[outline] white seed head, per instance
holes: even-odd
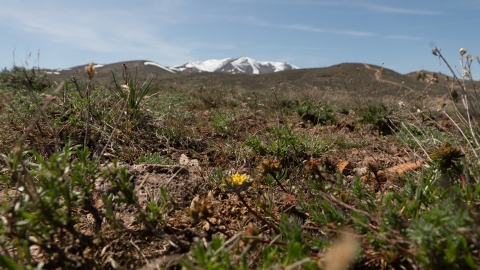
[[[470,78],[471,76],[470,72],[468,70],[464,69],[462,71],[462,77],[465,77]]]
[[[130,91],[129,87],[127,86],[129,85],[123,84],[119,87],[121,87],[122,91],[126,92]]]
[[[462,55],[463,56],[466,52],[467,54],[467,50],[466,49],[462,47],[460,50],[460,55]]]

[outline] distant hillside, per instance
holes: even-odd
[[[112,72],[118,78],[122,79],[123,69],[123,64],[126,64],[128,70],[132,75],[137,74],[138,79],[143,79],[158,76],[158,79],[171,78],[179,75],[175,72],[166,67],[151,61],[143,60],[137,60],[135,61],[128,61],[102,65],[103,64],[95,64],[95,69],[96,73],[95,80],[99,81],[103,83],[107,83],[112,81]],[[46,69],[45,71],[55,80],[65,80],[73,76],[75,76],[80,79],[86,79],[87,77],[84,69],[88,64],[87,62],[86,64],[66,69]]]
[[[103,65],[97,65],[94,81],[101,85],[109,86],[112,82],[112,71],[118,79],[122,78],[123,68],[122,64],[125,64],[132,75],[136,73],[139,80],[150,78],[158,76],[158,82],[161,87],[175,87],[182,85],[193,90],[203,87],[228,87],[248,91],[268,91],[274,88],[280,92],[287,93],[291,91],[317,91],[331,95],[345,94],[349,95],[353,93],[361,95],[362,98],[373,99],[384,96],[399,97],[407,97],[413,99],[428,96],[440,98],[445,98],[448,90],[452,85],[451,76],[447,82],[446,76],[437,73],[437,82],[431,82],[434,73],[425,71],[408,73],[404,75],[380,66],[360,63],[344,63],[322,68],[300,69],[294,69],[265,74],[254,75],[241,73],[235,74],[216,72],[194,72],[185,70],[169,68],[153,62],[144,60],[129,61]],[[87,64],[67,69],[46,70],[54,80],[66,80],[73,75],[80,79],[86,79],[84,68]]]
[[[259,75],[210,73],[190,74],[186,80],[183,76],[175,78],[169,78],[162,81],[165,85],[187,84],[194,88],[219,85],[250,91],[269,91],[273,87],[280,92],[287,93],[293,91],[309,92],[308,95],[313,95],[315,90],[322,95],[326,93],[330,95],[358,94],[361,98],[374,100],[384,96],[399,97],[406,97],[410,99],[417,99],[421,96],[442,97],[447,93],[444,83],[431,83],[398,73],[392,70],[379,66],[360,63],[343,63],[337,65],[321,68],[287,70],[282,72]]]

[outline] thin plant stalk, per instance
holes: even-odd
[[[259,215],[249,206],[243,198],[240,192],[236,192],[237,195],[239,199],[246,207],[248,211],[258,219],[260,220],[265,224],[274,230],[278,233],[280,232],[280,231],[277,226],[276,226]]]
[[[90,111],[90,96],[91,80],[89,79],[86,90],[87,104],[86,122],[85,127],[84,146],[84,150],[85,150],[87,146],[89,129]]]
[[[454,78],[458,83],[461,89],[463,90],[464,94],[464,95],[468,95],[467,94],[464,84],[463,86],[462,84],[449,64],[438,49],[435,47],[434,49],[435,55],[439,55],[437,56],[443,60],[443,61],[447,66],[450,70]],[[477,114],[474,107],[472,105],[470,100],[467,101],[470,103],[470,104],[475,115]]]
[[[291,193],[287,191],[277,178],[274,174],[270,174],[272,177],[283,191],[286,193],[290,194]]]
[[[462,130],[448,114],[444,111],[443,112],[455,126],[459,131],[465,139],[469,146],[471,147],[476,158],[478,158],[478,156],[475,150],[475,146],[474,148],[470,141],[466,136]],[[475,140],[476,142],[476,138],[474,135]],[[471,124],[470,122],[470,126],[471,128]],[[473,135],[473,130],[472,133]]]

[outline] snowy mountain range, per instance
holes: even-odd
[[[242,73],[247,74],[264,74],[278,72],[286,70],[299,69],[298,67],[284,62],[272,62],[266,61],[262,62],[248,57],[241,57],[237,58],[227,58],[219,60],[215,59],[203,61],[189,62],[183,65],[171,67],[164,66],[155,62],[144,60],[138,60],[108,64],[102,64],[94,63],[97,73],[104,73],[110,75],[112,70],[123,70],[122,64],[126,64],[132,70],[136,70],[140,72],[145,69],[147,73],[156,73],[160,70],[166,74],[174,74],[208,72],[218,72],[236,74]],[[84,69],[85,65],[82,65],[70,68],[48,69],[43,70],[48,74],[53,75],[59,75],[65,77],[75,75]]]
[[[264,74],[278,72],[286,70],[299,69],[298,67],[284,62],[278,62],[260,61],[247,57],[241,57],[237,58],[227,58],[219,60],[215,59],[203,61],[189,62],[183,65],[171,67],[170,69],[175,71],[208,72],[219,72],[237,74],[235,73],[258,74]]]

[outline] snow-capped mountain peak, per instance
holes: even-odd
[[[299,68],[284,62],[272,62],[266,61],[262,62],[245,56],[237,58],[227,58],[218,60],[214,59],[203,61],[189,62],[183,65],[173,67],[174,70],[185,70],[203,72],[213,72],[234,73],[263,74],[277,72],[281,71],[295,69]]]
[[[192,68],[197,69],[203,71],[211,72],[215,72],[218,68],[224,65],[229,62],[232,58],[226,58],[224,59],[219,59],[221,60],[214,59],[203,61],[190,62],[184,65],[187,68]]]

